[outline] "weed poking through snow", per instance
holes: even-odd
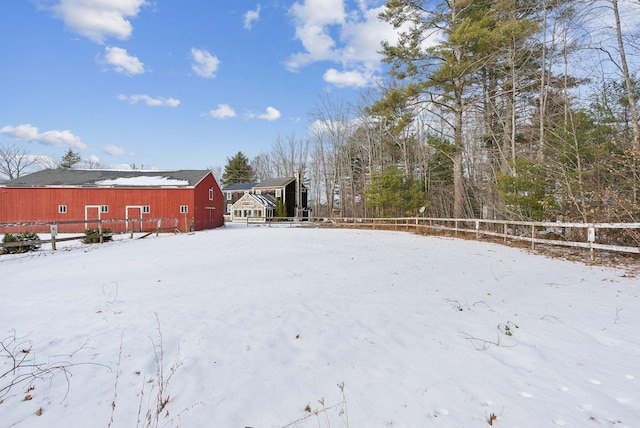
[[[344,381],[337,385],[341,392],[342,400],[335,404],[327,406],[323,397],[316,401],[320,404],[320,408],[312,408],[311,404],[307,404],[304,411],[308,414],[300,418],[283,426],[282,428],[292,428],[297,426],[301,423],[306,422],[315,418],[319,428],[323,427],[330,428],[331,426],[331,422],[337,420],[341,422],[343,427],[348,428],[349,426],[349,421],[346,396],[344,391],[345,387]]]

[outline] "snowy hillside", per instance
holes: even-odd
[[[188,235],[151,237],[33,254],[0,257],[0,331],[5,349],[0,356],[0,427],[104,427],[167,426],[198,427],[486,427],[600,426],[640,427],[640,280],[615,269],[558,260],[495,244],[392,232],[234,226]]]

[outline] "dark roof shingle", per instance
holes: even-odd
[[[173,187],[193,187],[205,177],[210,171],[206,170],[176,170],[172,171],[156,170],[125,170],[121,171],[109,170],[46,169],[11,180],[3,182],[0,186],[7,187],[48,187],[52,186],[63,187],[67,186],[72,187],[162,187],[166,186]]]

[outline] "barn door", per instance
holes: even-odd
[[[85,229],[97,229],[98,225],[97,220],[101,220],[101,206],[91,205],[87,205],[85,208]]]
[[[214,213],[215,207],[205,207],[205,211],[206,209],[208,213],[208,221],[209,223],[207,228],[211,230],[214,226]]]
[[[126,206],[126,228],[127,232],[131,231],[132,232],[138,232],[142,231],[142,207],[138,206]]]

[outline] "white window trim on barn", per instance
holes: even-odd
[[[85,213],[84,217],[85,223],[85,229],[96,228],[99,226],[95,223],[91,223],[91,221],[97,221],[101,220],[101,214],[105,212],[102,207],[107,207],[107,213],[108,211],[108,206],[104,205],[85,205],[84,209]],[[94,209],[97,214],[97,218],[90,218],[88,213]]]

